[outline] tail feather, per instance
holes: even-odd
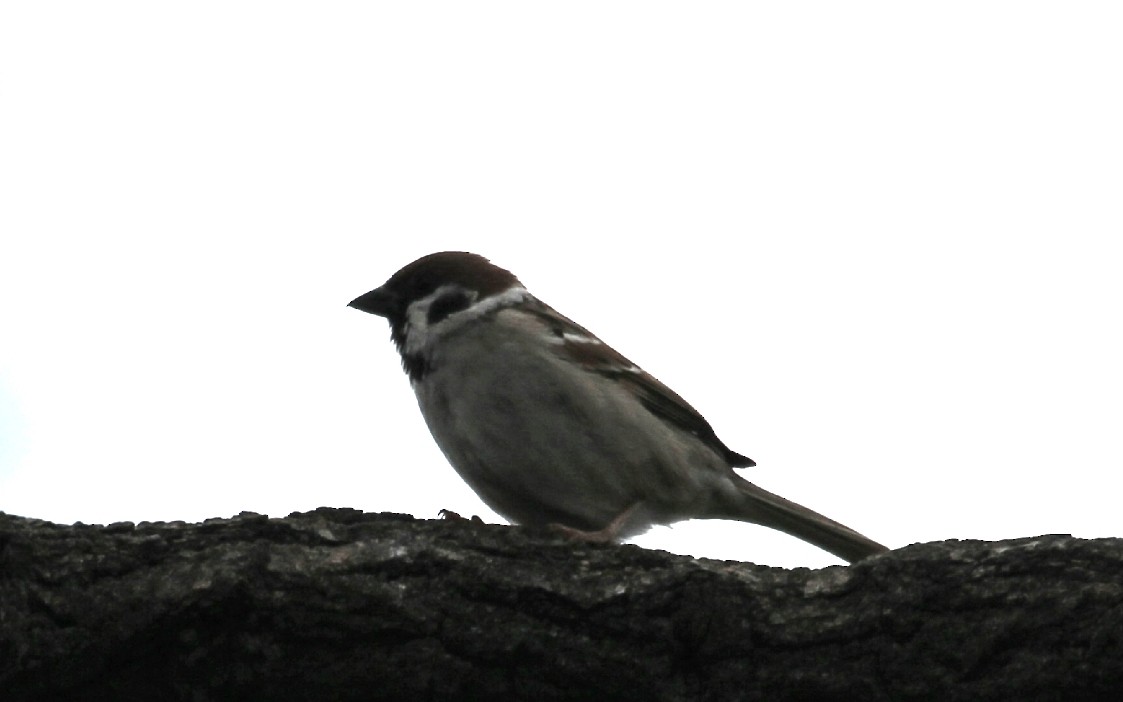
[[[887,548],[838,522],[750,483],[739,476],[734,475],[734,480],[743,498],[737,506],[733,518],[763,525],[783,532],[815,545],[851,563],[888,550]]]

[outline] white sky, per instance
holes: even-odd
[[[57,521],[196,520],[250,510],[275,515],[327,505],[434,516],[443,507],[493,520],[431,443],[382,321],[344,306],[421,254],[444,249],[474,250],[515,271],[538,296],[588,327],[692,401],[731,447],[759,461],[745,476],[893,546],[947,538],[997,539],[1060,532],[1086,537],[1122,535],[1123,415],[1123,11],[1116,2],[762,3],[567,2],[253,3],[4,2],[0,19],[0,510]],[[829,555],[758,526],[693,521],[650,533],[640,543],[679,552],[792,566],[835,563]]]

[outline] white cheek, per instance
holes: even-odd
[[[458,327],[493,311],[519,303],[530,297],[529,293],[521,286],[511,288],[498,295],[475,301],[466,309],[452,314],[431,326],[428,321],[430,308],[435,301],[450,291],[451,286],[443,286],[429,295],[409,305],[406,316],[404,352],[408,354],[424,353],[431,344]]]
[[[406,312],[405,340],[404,351],[408,354],[424,353],[434,341],[454,327],[462,313],[457,313],[443,319],[436,324],[430,325],[429,320],[431,307],[436,301],[449,294],[466,294],[459,286],[446,285],[439,288],[427,296],[409,305]],[[471,293],[473,299],[475,294]]]
[[[406,353],[413,354],[419,352],[428,344],[429,330],[427,321],[429,308],[432,298],[426,298],[410,305],[407,310],[407,321],[405,327],[405,342],[404,349]]]

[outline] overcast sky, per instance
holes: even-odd
[[[0,511],[58,521],[197,520],[249,510],[277,516],[325,505],[435,517],[442,507],[498,522],[448,466],[427,433],[382,321],[345,306],[417,256],[447,248],[475,251],[514,271],[531,290],[674,388],[705,414],[727,445],[759,462],[745,477],[893,546],[949,538],[999,539],[1050,533],[1123,536],[1119,499],[1123,469],[1123,12],[1117,3],[685,3],[643,2],[257,3],[4,2],[0,21]],[[639,538],[641,545],[704,556],[817,567],[838,561],[789,537],[735,522],[689,522]]]

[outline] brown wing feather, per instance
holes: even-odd
[[[756,465],[753,460],[731,450],[721,441],[705,418],[679,395],[579,325],[546,305],[542,304],[531,309],[562,342],[558,349],[569,359],[592,371],[615,379],[630,386],[646,409],[665,422],[696,436],[725,458],[732,467],[747,467]]]

